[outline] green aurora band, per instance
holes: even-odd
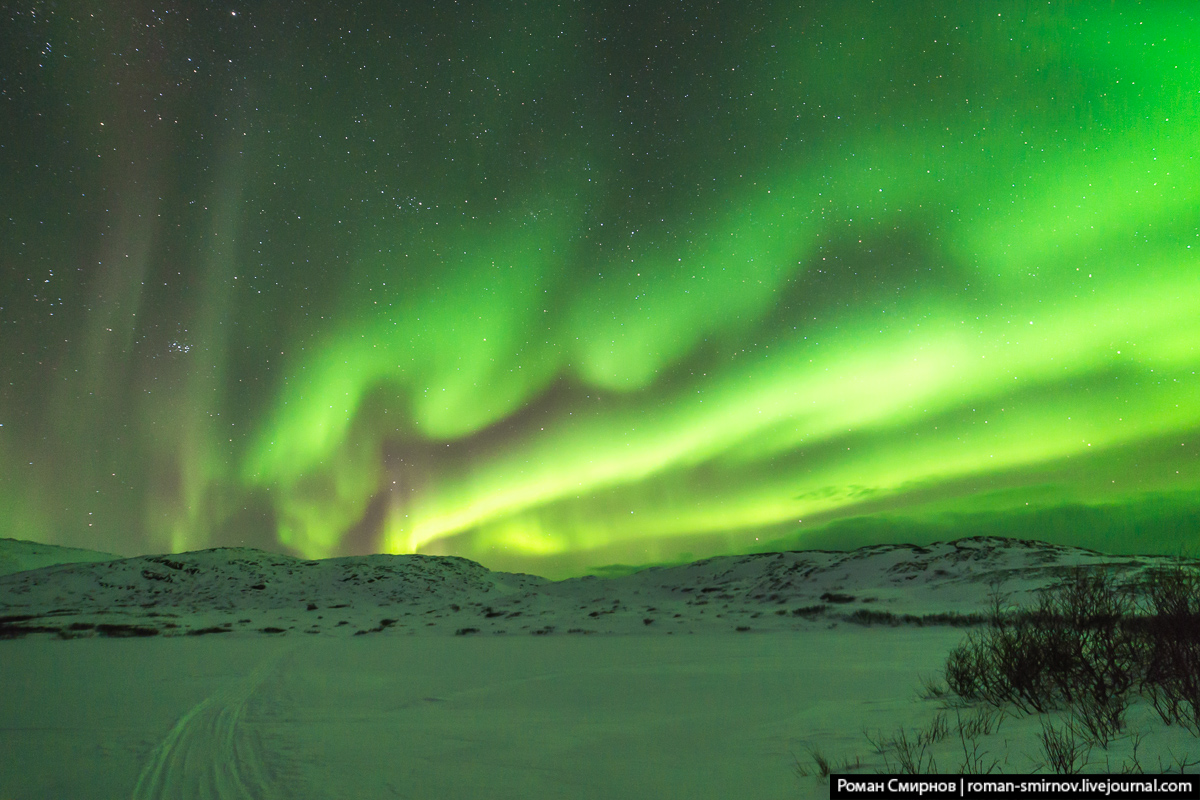
[[[236,19],[164,17],[149,34],[124,30],[116,11],[77,4],[25,27],[56,54],[35,80],[33,44],[3,63],[22,121],[2,128],[8,227],[0,253],[11,273],[0,296],[0,534],[129,553],[247,543],[317,557],[364,551],[447,553],[557,577],[612,562],[645,563],[773,547],[835,546],[994,532],[1125,551],[1168,552],[1200,542],[1200,14],[1192,4],[897,3],[649,6],[632,16],[618,8],[485,4],[419,12],[266,8]],[[87,13],[114,18],[102,34]]]

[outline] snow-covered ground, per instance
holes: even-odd
[[[106,561],[121,558],[117,555],[84,549],[65,547],[3,537],[0,541],[0,576],[63,563],[91,562]]]
[[[52,567],[0,576],[0,655],[5,691],[0,693],[0,797],[559,798],[783,798],[827,796],[827,780],[794,774],[795,762],[815,773],[812,749],[837,762],[859,759],[859,772],[896,767],[896,751],[877,753],[870,742],[927,726],[942,712],[950,733],[928,749],[941,772],[957,771],[965,760],[1011,773],[1028,771],[1044,760],[1037,717],[1006,717],[969,752],[955,730],[984,709],[953,710],[942,698],[923,696],[921,678],[938,675],[947,653],[967,635],[962,616],[984,612],[997,580],[1014,604],[1031,603],[1036,589],[1058,581],[1071,566],[1111,564],[1122,579],[1132,579],[1161,558],[1112,556],[1032,542],[978,537],[922,547],[893,546],[717,558],[620,577],[551,582],[534,576],[495,573],[462,558],[382,555],[311,562],[237,548]],[[1146,772],[1200,759],[1200,741],[1175,726],[1167,729],[1143,702],[1130,711],[1130,730],[1143,732],[1136,755]],[[1091,771],[1116,771],[1132,763],[1134,740],[1126,737],[1090,754]]]
[[[850,551],[808,551],[720,557],[613,578],[589,577],[553,582],[536,576],[494,572],[462,558],[412,555],[378,555],[310,561],[249,549],[223,548],[165,556],[150,556],[83,564],[64,564],[0,577],[0,634],[32,628],[78,637],[121,633],[170,636],[228,632],[302,633],[338,636],[376,634],[683,634],[704,632],[807,631],[856,615],[865,622],[883,615],[967,615],[987,610],[990,585],[1000,580],[1014,603],[1031,603],[1037,589],[1058,581],[1072,566],[1111,564],[1123,578],[1132,579],[1162,558],[1106,556],[1092,551],[1010,539],[974,538],[927,546],[881,545]]]

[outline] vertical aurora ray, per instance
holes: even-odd
[[[800,544],[851,519],[916,536],[980,514],[1026,526],[1068,504],[1129,510],[1129,520],[1184,519],[1199,495],[1200,383],[1200,20],[1187,4],[963,7],[933,2],[817,7],[788,4],[579,9],[469,5],[452,12],[286,8],[158,22],[156,41],[104,42],[80,23],[57,21],[61,51],[156,49],[162,60],[90,77],[56,65],[27,92],[23,114],[54,108],[77,141],[49,154],[10,128],[8,198],[24,190],[39,200],[13,215],[3,255],[20,279],[4,284],[0,521],[44,539],[117,551],[246,542],[316,556],[375,549],[456,553],[494,564],[562,574],[605,560],[643,561],[749,548],[770,539]],[[61,107],[103,87],[124,111],[115,133],[140,172],[108,164],[100,120]],[[70,262],[70,251],[85,254],[63,291],[68,319],[49,317],[33,282]],[[95,503],[105,519],[98,535],[79,526]],[[1161,541],[1172,548],[1198,533],[1183,525]],[[66,166],[49,176],[38,171],[51,154]],[[117,91],[118,79],[162,94]],[[11,56],[6,72],[25,77],[27,65]]]

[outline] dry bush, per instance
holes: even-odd
[[[1168,725],[1178,723],[1195,735],[1200,736],[1200,574],[1178,563],[1174,566],[1151,571],[1142,587],[1148,614],[1137,621],[1135,629],[1139,635],[1142,660],[1145,666],[1140,688],[1150,699],[1163,721]]]
[[[1063,706],[1072,709],[1088,739],[1105,747],[1124,726],[1124,719],[1135,684],[1147,669],[1144,662],[1145,647],[1128,619],[1137,606],[1131,592],[1118,587],[1110,571],[1074,568],[1061,583],[1043,590],[1033,611],[1009,609],[1000,593],[994,590],[987,628],[973,633],[946,658],[945,679],[951,690],[967,701],[982,701],[997,707],[1012,706],[1024,713],[1045,713]]]

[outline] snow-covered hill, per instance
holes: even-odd
[[[687,565],[653,568],[616,578],[587,577],[554,582],[535,576],[494,572],[463,558],[413,555],[379,555],[310,561],[244,548],[222,548],[181,554],[51,566],[0,577],[0,637],[47,633],[64,637],[303,632],[316,635],[417,634],[678,633],[802,629],[848,622],[863,624],[963,624],[987,609],[994,584],[1015,604],[1031,604],[1038,589],[1056,582],[1073,567],[1112,567],[1125,582],[1168,559],[1156,556],[1110,556],[1093,551],[1022,540],[982,537],[923,546],[881,545],[850,551],[805,551],[710,558]]]
[[[0,542],[0,576],[22,571],[66,563],[96,562],[117,559],[121,556],[98,551],[44,544],[30,541],[7,538],[2,538]]]

